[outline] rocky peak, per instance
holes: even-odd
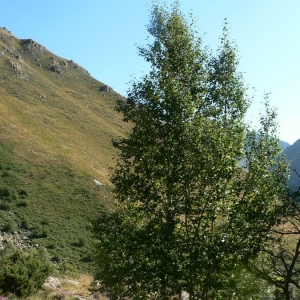
[[[20,42],[22,46],[25,51],[39,50],[45,49],[45,47],[44,47],[33,40],[31,39],[20,39]]]

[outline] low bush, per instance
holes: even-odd
[[[43,226],[42,226],[39,224],[38,224],[33,228],[32,232],[32,236],[30,237],[35,238],[44,238],[48,236],[48,229]]]
[[[12,206],[10,202],[7,200],[0,200],[0,210],[7,211],[11,210]]]
[[[1,187],[0,190],[0,198],[8,198],[11,194],[11,193],[7,187]]]
[[[16,222],[12,219],[11,219],[7,221],[2,228],[3,231],[6,232],[14,233],[15,232],[18,230],[18,226]]]
[[[16,203],[17,207],[27,207],[28,205],[28,201],[25,200],[21,200]]]
[[[30,222],[28,218],[27,217],[23,217],[21,221],[21,228],[25,229],[29,229],[30,227]]]
[[[0,257],[9,256],[14,254],[17,250],[13,243],[11,242],[13,241],[8,240],[6,245],[3,250],[2,248],[0,251]]]
[[[77,238],[75,242],[72,243],[73,246],[78,247],[84,247],[86,244],[86,238],[82,236],[81,236]]]
[[[1,270],[0,271],[0,292],[5,293],[12,293],[19,297],[26,297],[32,294],[41,288],[46,279],[53,271],[53,267],[51,263],[40,257],[39,253],[37,251],[33,251],[30,253],[26,253],[18,249],[14,254],[2,256],[0,259]]]
[[[28,192],[25,190],[21,190],[23,189],[19,190],[18,189],[18,193],[21,198],[25,198],[28,197]]]

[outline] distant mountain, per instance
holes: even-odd
[[[300,139],[294,143],[294,144],[287,147],[283,150],[283,153],[286,157],[290,164],[291,169],[296,169],[299,175],[300,175]],[[291,170],[290,174],[290,178],[288,181],[288,185],[293,186],[299,186],[300,184],[300,179],[295,172]]]
[[[281,140],[279,140],[280,145],[282,149],[284,149],[288,147],[289,145],[290,147],[290,144]]]
[[[283,150],[290,146],[290,144],[281,140],[279,140],[279,144],[282,149]],[[246,158],[242,159],[239,163],[239,166],[245,168],[246,162]],[[260,137],[260,135],[256,133],[256,138],[259,139]]]

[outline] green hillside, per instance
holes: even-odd
[[[19,40],[4,28],[0,28],[0,179],[0,227],[2,232],[21,233],[29,238],[24,242],[47,247],[53,260],[60,262],[65,261],[80,269],[89,269],[90,220],[95,216],[98,209],[108,209],[113,205],[109,177],[110,169],[113,165],[114,150],[111,145],[111,139],[125,134],[126,130],[120,116],[114,110],[115,103],[121,96],[104,84],[91,77],[88,72],[72,61],[58,57],[31,39]],[[104,185],[97,185],[94,180],[100,181]]]

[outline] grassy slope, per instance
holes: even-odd
[[[88,251],[90,242],[89,223],[98,209],[106,208],[112,205],[109,177],[109,168],[113,166],[112,157],[116,154],[111,146],[111,138],[124,135],[126,129],[119,116],[113,109],[115,102],[120,96],[113,92],[100,92],[99,89],[103,84],[95,80],[83,69],[73,62],[59,58],[34,42],[23,42],[12,36],[5,29],[0,29],[0,179],[0,202],[1,206],[0,223],[2,227],[9,221],[15,221],[19,229],[23,227],[34,242],[47,247],[52,255],[60,262],[65,257],[68,262],[82,269],[88,268]],[[60,74],[48,70],[54,64],[61,70]],[[106,185],[97,187],[93,182],[94,177]],[[9,215],[6,211],[14,211],[15,215]],[[17,64],[17,68],[11,66]]]

